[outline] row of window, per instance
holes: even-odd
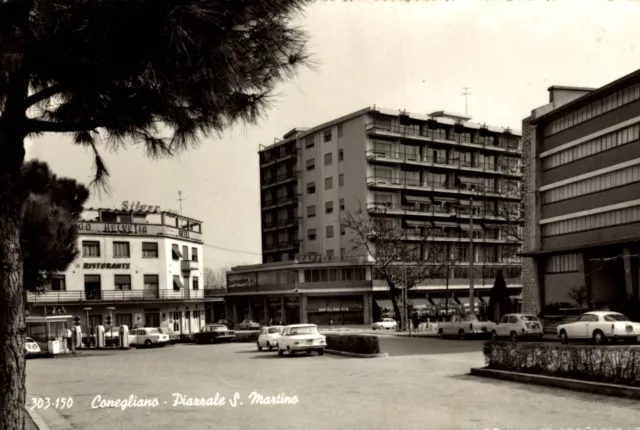
[[[627,208],[591,215],[581,217],[567,220],[549,223],[542,226],[542,235],[546,237],[560,235],[618,225],[640,221],[640,206],[635,206]]]
[[[567,114],[549,123],[544,129],[544,137],[549,136],[569,128],[627,104],[640,99],[640,84],[634,84],[602,99],[593,102],[581,108]]]
[[[579,271],[579,260],[581,256],[580,254],[574,254],[567,254],[552,256],[546,260],[545,269],[546,274],[560,273],[575,272]]]
[[[307,230],[307,240],[312,241],[316,240],[317,235],[315,227]],[[328,238],[333,238],[334,236],[334,226],[330,225],[325,227],[325,237]],[[340,235],[343,236],[346,234],[346,229],[344,225],[340,225]]]
[[[548,170],[580,159],[585,158],[640,139],[640,124],[636,124],[596,138],[567,149],[548,156],[542,159],[542,166],[543,170]]]
[[[128,274],[114,274],[114,282],[115,290],[123,291],[132,289],[132,277]],[[51,276],[50,285],[48,289],[51,291],[66,291],[66,275],[62,274],[56,274]],[[143,286],[145,290],[152,291],[157,291],[159,287],[159,275],[144,274],[143,277]],[[101,275],[85,275],[85,284],[90,283],[96,283],[100,284],[101,280]],[[192,277],[192,287],[195,291],[199,289],[199,277]],[[178,280],[178,285],[180,282],[180,278],[177,274],[174,278],[174,281]],[[175,284],[173,289],[179,289]]]
[[[82,258],[101,258],[101,249],[99,241],[82,241]],[[121,241],[113,241],[113,258],[131,258],[130,247],[130,243]],[[159,258],[158,246],[158,242],[142,242],[142,258]],[[179,245],[175,244],[172,247],[172,260],[178,260],[181,258],[189,260],[189,250],[188,246],[183,246],[180,253]],[[191,261],[198,261],[198,249],[195,247],[191,247]]]
[[[316,187],[315,182],[311,182],[307,184],[307,195],[311,195],[316,193]],[[325,178],[325,184],[324,189],[327,190],[331,190],[333,187],[333,177],[329,177]],[[344,174],[339,174],[339,185],[340,187],[344,186]]]
[[[316,206],[314,205],[309,205],[311,206],[307,206],[307,216],[308,218],[312,218],[316,216]],[[328,214],[333,213],[334,209],[334,202],[332,201],[327,201],[329,202],[325,202],[325,213]],[[345,205],[344,198],[339,199],[339,205],[340,211],[344,211],[345,209]]]
[[[562,186],[542,192],[542,196],[543,204],[551,203],[605,190],[633,183],[640,181],[640,164],[622,169]]]
[[[326,143],[332,141],[332,129],[328,128],[322,132],[323,143],[324,142]],[[315,146],[315,135],[310,135],[305,138],[305,148],[309,149]],[[337,133],[339,138],[343,136],[343,125],[339,124],[337,127]]]

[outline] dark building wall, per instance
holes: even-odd
[[[543,238],[542,243],[543,249],[550,252],[570,246],[591,246],[616,240],[629,239],[630,241],[636,238],[640,237],[640,222],[635,223],[619,225],[604,228],[573,233]]]

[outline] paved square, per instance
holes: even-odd
[[[322,429],[479,429],[488,428],[509,429],[611,428],[633,429],[640,426],[640,406],[637,402],[497,381],[477,379],[467,375],[470,367],[482,365],[481,342],[476,342],[478,351],[421,355],[404,355],[381,359],[355,359],[328,355],[322,356],[278,357],[276,353],[257,352],[253,344],[197,345],[180,345],[159,349],[106,352],[97,356],[28,361],[27,375],[28,396],[73,397],[74,405],[70,410],[39,410],[39,414],[48,422],[64,416],[72,428],[106,430],[126,428],[155,429]],[[132,395],[140,399],[158,398],[158,407],[120,409],[112,408],[91,408],[96,395],[111,399],[128,399]],[[172,407],[173,392],[190,397],[214,397],[217,393],[227,398],[224,406]],[[284,395],[297,397],[299,403],[284,405],[252,405],[249,396],[253,391],[268,396]],[[446,341],[438,339],[404,339],[424,349],[446,348]],[[241,397],[235,408],[228,403],[237,391]]]

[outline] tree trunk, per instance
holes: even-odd
[[[0,121],[0,430],[23,430],[25,423],[25,383],[26,379],[25,344],[26,326],[25,322],[26,304],[26,296],[23,286],[23,264],[20,243],[20,232],[22,216],[22,209],[27,197],[21,175],[21,169],[24,158],[23,136],[16,134],[16,127],[7,126],[6,121]]]
[[[386,277],[386,280],[389,287],[391,298],[392,303],[394,311],[394,319],[401,324],[401,314],[399,306],[397,300],[398,293],[398,289],[393,282],[390,277]],[[400,327],[403,329],[405,327]]]

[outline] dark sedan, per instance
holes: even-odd
[[[222,342],[231,342],[235,338],[235,334],[233,331],[229,330],[227,326],[222,324],[208,324],[203,327],[200,332],[193,335],[196,343],[200,344]]]

